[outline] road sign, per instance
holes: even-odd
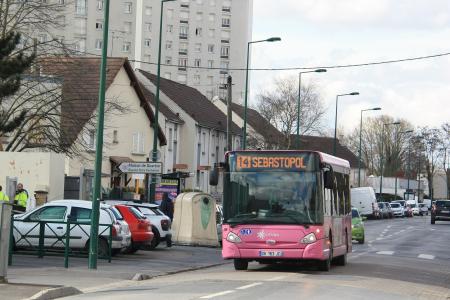
[[[147,174],[161,174],[162,172],[162,163],[160,162],[124,162],[119,165],[119,170],[125,173]]]

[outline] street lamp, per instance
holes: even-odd
[[[336,105],[335,122],[335,128],[333,146],[333,153],[334,157],[336,155],[337,133],[337,122],[338,104],[338,98],[342,96],[354,96],[359,95],[359,92],[351,92],[353,93],[341,94],[337,95],[336,98]]]
[[[323,73],[328,71],[325,69],[317,69],[315,70],[300,72],[299,73],[299,89],[298,94],[297,113],[297,144],[296,142],[297,149],[300,149],[300,115],[301,95],[301,75],[307,73]]]
[[[362,128],[363,116],[363,112],[368,111],[377,111],[381,110],[380,106],[375,108],[361,110],[360,130],[359,147],[359,151],[358,170],[358,187],[362,186],[361,185],[361,173],[362,147]]]
[[[247,53],[246,74],[245,90],[244,103],[244,118],[243,139],[243,148],[245,151],[246,147],[246,143],[247,123],[247,117],[248,97],[248,76],[249,66],[250,46],[252,44],[264,42],[276,42],[281,41],[281,38],[277,37],[272,37],[267,39],[248,42]]]
[[[382,133],[382,142],[381,146],[380,165],[380,190],[379,199],[381,199],[382,195],[382,190],[383,172],[383,164],[384,146],[384,129],[386,126],[395,125],[399,125],[402,123],[398,122],[393,122],[391,123],[387,123],[383,124]]]
[[[106,0],[104,6],[103,45],[102,50],[99,87],[99,95],[97,123],[96,150],[94,182],[93,186],[92,203],[92,211],[89,248],[88,261],[88,269],[97,269],[98,247],[98,229],[100,210],[101,173],[102,167],[103,138],[104,130],[104,117],[105,103],[106,81],[107,54],[109,19],[109,11],[110,1]]]
[[[157,162],[157,153],[158,133],[159,125],[158,125],[160,97],[161,60],[162,44],[163,15],[164,3],[167,2],[177,1],[175,0],[162,0],[161,3],[160,21],[159,36],[158,56],[157,73],[156,92],[155,99],[155,119],[153,127],[154,133],[153,141],[152,158],[152,162]],[[152,181],[151,181],[149,202],[154,202],[155,200],[156,177],[152,175]]]

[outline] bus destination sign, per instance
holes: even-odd
[[[305,171],[314,169],[314,155],[311,153],[281,153],[236,153],[230,157],[232,168],[236,171],[247,171],[270,170],[276,169],[290,171]]]

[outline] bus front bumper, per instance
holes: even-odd
[[[284,248],[271,247],[249,248],[239,247],[239,244],[234,244],[227,241],[223,241],[222,255],[224,259],[235,259],[262,260],[268,259],[285,260],[326,260],[329,256],[329,252],[328,248],[325,244],[325,240],[320,240],[307,245],[303,248],[300,247],[304,245],[299,245],[299,248]]]

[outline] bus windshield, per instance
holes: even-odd
[[[322,199],[319,186],[320,180],[320,172],[311,171],[295,172],[276,172],[264,171],[262,172],[231,172],[226,175],[226,180],[228,187],[228,191],[224,198],[224,217],[225,223],[235,224],[323,224]]]

